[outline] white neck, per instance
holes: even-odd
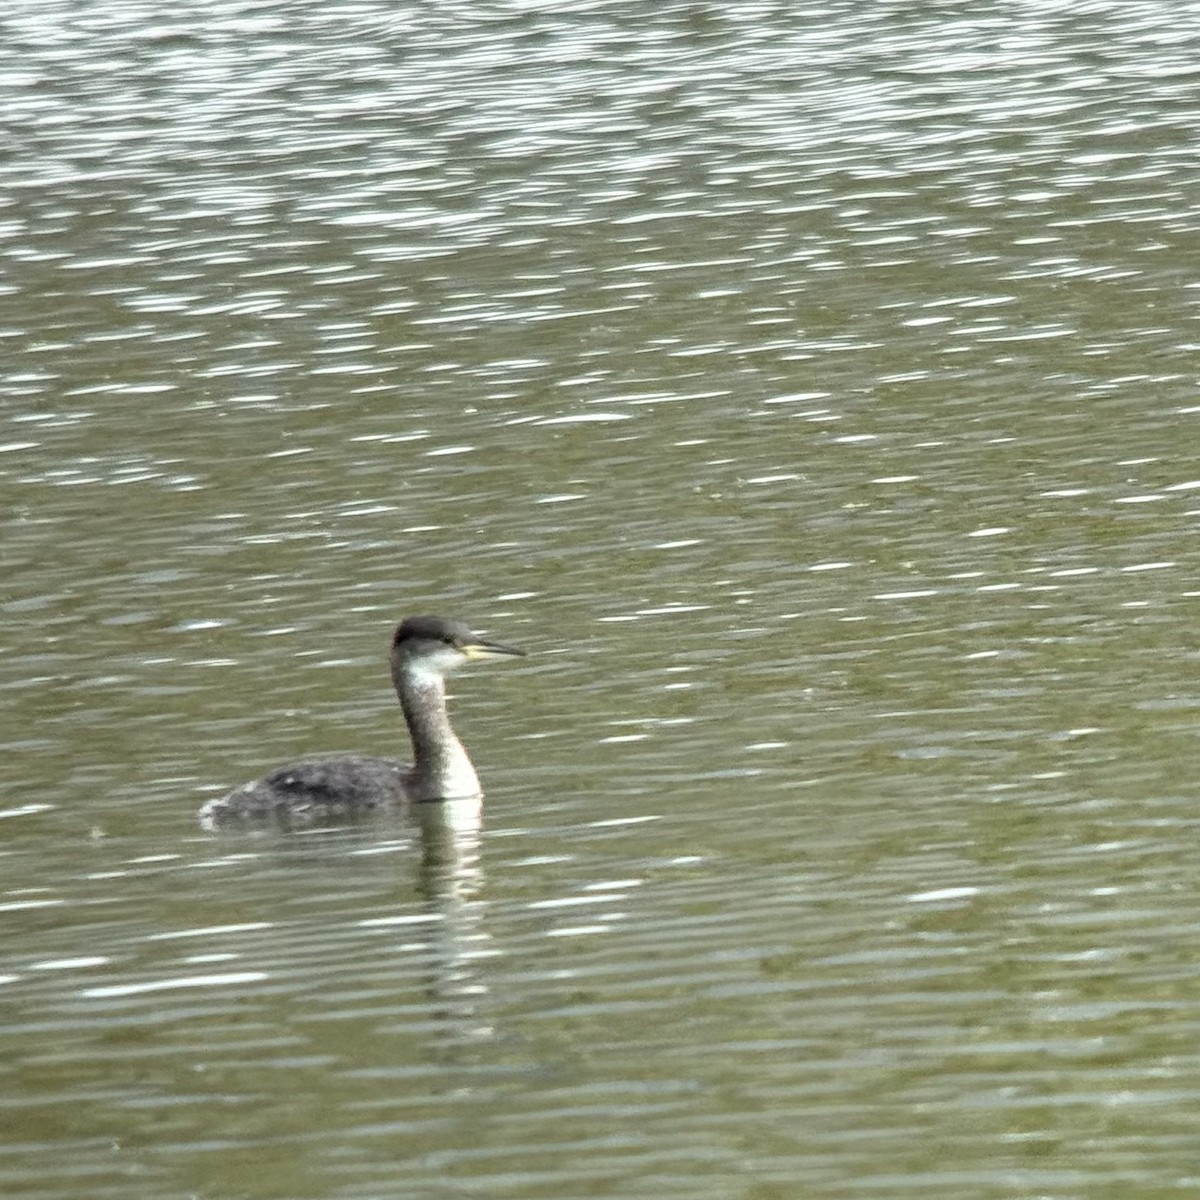
[[[401,703],[413,745],[414,761],[410,778],[415,800],[478,796],[481,791],[478,777],[464,747],[452,729],[447,711],[444,682],[440,672],[422,669],[405,660],[394,665],[393,678]]]

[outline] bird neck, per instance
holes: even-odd
[[[413,746],[412,782],[416,800],[476,796],[481,790],[477,775],[464,747],[452,729],[447,708],[444,682],[441,674],[413,669],[410,664],[403,664],[392,673]]]

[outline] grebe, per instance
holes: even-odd
[[[207,829],[272,818],[286,824],[315,824],[424,801],[481,796],[480,782],[469,756],[450,725],[443,677],[470,661],[524,656],[524,651],[482,639],[461,622],[433,616],[406,617],[394,633],[390,659],[392,680],[399,698],[413,746],[413,764],[392,758],[348,755],[299,762],[277,768],[268,775],[206,803],[199,812],[200,824]]]

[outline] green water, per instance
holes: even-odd
[[[12,15],[1,62],[13,152],[0,169],[0,451],[3,917],[0,1191],[29,1198],[672,1198],[1159,1198],[1197,1188],[1197,890],[1195,869],[1197,425],[1191,155],[1198,20],[1164,3],[1060,13],[995,5],[667,8],[295,6],[278,11],[232,4],[167,14],[123,6]],[[203,800],[288,758],[327,750],[404,751],[384,654],[396,619],[440,611],[530,649],[530,659],[457,677],[452,710],[488,792],[482,821],[211,839],[193,821]]]

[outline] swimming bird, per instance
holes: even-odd
[[[413,763],[377,756],[336,756],[281,766],[259,780],[239,786],[225,796],[208,801],[199,811],[200,824],[209,830],[236,823],[272,818],[285,824],[309,825],[427,801],[481,796],[479,779],[466,750],[452,729],[446,705],[444,676],[469,662],[502,657],[524,657],[525,651],[480,638],[461,622],[433,616],[409,616],[396,628],[390,654],[391,674],[413,746]]]

